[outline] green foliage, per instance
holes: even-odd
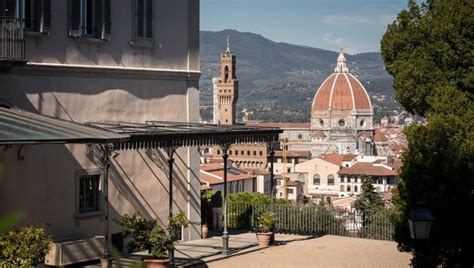
[[[436,220],[432,229],[428,257],[432,263],[447,266],[473,266],[474,260],[471,255],[471,245],[474,234],[470,221],[454,220],[474,208],[473,194],[474,190],[474,156],[474,66],[474,6],[471,0],[452,0],[450,1],[430,1],[420,6],[413,1],[409,2],[408,9],[401,12],[395,22],[390,25],[382,40],[382,52],[387,70],[395,77],[395,87],[397,98],[408,111],[414,112],[425,116],[428,123],[423,126],[412,126],[405,131],[409,145],[408,149],[404,154],[404,165],[400,173],[401,182],[398,186],[399,199],[394,203],[399,213],[395,213],[393,218],[398,221],[395,235],[400,248],[410,251],[411,245],[406,217],[419,201],[423,201]],[[415,262],[420,256],[415,252]]]
[[[164,259],[168,258],[168,254],[169,250],[174,250],[174,242],[173,238],[163,227],[158,224],[156,224],[148,235],[150,235],[148,239],[150,244],[150,248],[148,250],[150,254],[153,258],[160,259]]]
[[[382,199],[378,193],[373,185],[374,182],[372,177],[368,176],[362,176],[361,194],[357,198],[357,199],[354,203],[355,209],[359,212],[363,214],[363,215],[371,213],[375,213],[383,208],[384,204]]]
[[[381,49],[387,71],[394,76],[394,81],[397,98],[409,112],[424,114],[430,109],[429,97],[433,95],[436,86],[453,84],[461,91],[471,91],[474,85],[473,44],[474,21],[473,16],[474,8],[471,0],[430,1],[430,4],[417,5],[414,0],[410,0],[407,10],[400,12],[395,22],[390,24],[381,42]]]
[[[276,221],[274,213],[268,212],[269,211],[265,211],[258,214],[256,218],[256,232],[261,233],[271,232]]]
[[[247,192],[238,192],[240,193],[229,194],[228,196],[228,200],[229,202],[240,203],[257,203],[270,204],[271,198],[270,196],[261,193]],[[275,204],[281,204],[288,203],[288,201],[283,199],[274,199]]]
[[[31,226],[27,226],[20,229],[12,230],[0,236],[0,266],[8,266],[12,265],[21,266],[32,266],[44,262],[44,258],[50,248],[51,243],[53,242],[51,236],[47,234],[44,228]]]
[[[144,219],[138,212],[131,215],[124,214],[119,220],[115,221],[122,227],[124,236],[125,237],[131,236],[132,240],[127,245],[127,252],[142,251],[147,251],[153,258],[162,259],[166,259],[168,256],[168,251],[174,249],[174,237],[175,231],[179,228],[188,226],[189,222],[181,211],[180,212],[171,216],[168,220],[168,226],[163,226],[156,220],[152,220]]]
[[[127,252],[142,251],[149,251],[152,246],[149,237],[149,235],[153,229],[158,223],[154,220],[149,220],[144,218],[138,213],[134,213],[133,215],[129,215],[125,214],[118,220],[116,220],[117,224],[121,226],[123,230],[124,237],[132,236],[132,240],[127,244]]]

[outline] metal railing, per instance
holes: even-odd
[[[0,17],[0,61],[23,61],[25,58],[24,29],[24,20],[12,17]]]
[[[288,204],[274,204],[274,211],[276,219],[275,232],[279,233],[300,234],[321,236],[322,235],[333,235],[364,238],[383,240],[393,240],[394,226],[390,220],[387,210],[378,211],[375,213],[362,215],[356,212],[341,212],[322,206],[315,205],[299,206]],[[242,229],[253,230],[256,225],[255,220],[258,214],[269,209],[269,205],[258,203],[254,204],[250,203],[238,203],[228,202],[228,227],[234,229]]]

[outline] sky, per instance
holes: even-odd
[[[227,29],[232,29],[244,32],[254,32],[274,41],[320,48],[336,51],[343,47],[346,53],[353,54],[367,52],[380,52],[380,41],[389,24],[394,20],[399,12],[407,6],[408,0],[201,0],[201,30],[216,31]]]

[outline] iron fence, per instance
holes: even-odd
[[[354,211],[346,211],[340,212],[323,206],[313,205],[299,206],[288,204],[275,204],[273,210],[275,214],[276,221],[275,226],[275,232],[280,233],[297,234],[314,235],[318,236],[325,235],[333,235],[364,238],[383,240],[393,240],[394,226],[389,218],[389,213],[385,210],[363,215]],[[227,220],[228,228],[253,230],[256,225],[255,220],[258,214],[262,212],[270,209],[269,204],[255,203],[240,203],[228,202],[228,215]]]
[[[13,61],[24,60],[25,56],[24,49],[24,20],[12,17],[0,17],[0,60]]]

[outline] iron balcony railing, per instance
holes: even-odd
[[[24,61],[25,59],[25,50],[24,27],[24,23],[23,19],[16,18],[12,17],[0,17],[0,61],[9,61],[7,62]]]

